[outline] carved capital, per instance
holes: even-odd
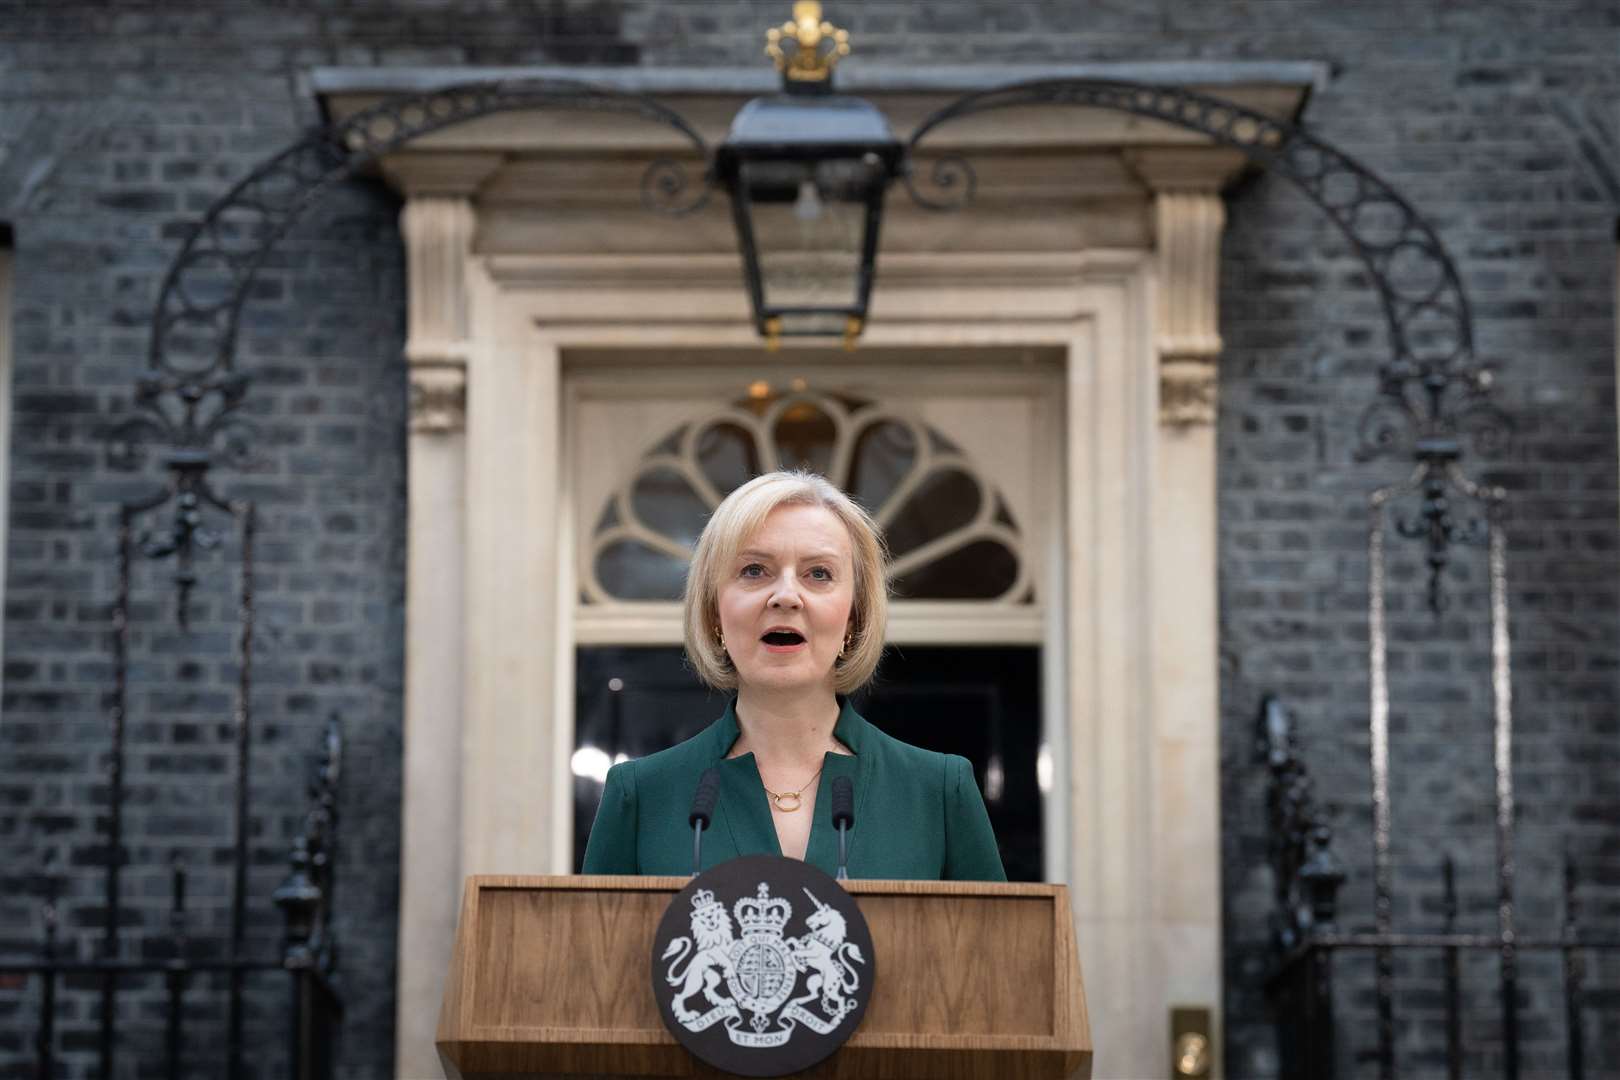
[[[1161,361],[1159,372],[1159,411],[1161,423],[1172,426],[1212,425],[1217,416],[1217,367],[1212,361],[1186,360]]]
[[[410,368],[410,430],[413,435],[441,435],[462,432],[466,427],[466,367],[459,361],[413,363]]]
[[[1223,344],[1219,333],[1218,300],[1220,237],[1225,221],[1224,203],[1215,191],[1162,190],[1155,198],[1159,275],[1156,343],[1161,369],[1161,422],[1176,425],[1214,423],[1216,406],[1215,391],[1216,362]]]

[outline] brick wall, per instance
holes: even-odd
[[[113,679],[109,612],[116,591],[116,505],[162,486],[161,458],[134,474],[111,469],[103,445],[108,427],[128,415],[161,277],[188,225],[227,185],[292,137],[306,117],[286,72],[301,47],[266,15],[245,16],[241,25],[201,8],[186,16],[40,5],[1,13],[0,213],[16,226],[14,435],[4,714],[0,747],[0,952],[37,949],[39,866],[49,856],[62,883],[62,949],[89,957],[100,943],[107,702]],[[340,716],[348,742],[338,889],[344,982],[350,1000],[349,1075],[384,1076],[390,1058],[397,876],[404,513],[403,275],[395,198],[379,184],[357,183],[327,200],[275,255],[244,314],[239,361],[255,380],[247,411],[257,429],[255,466],[212,478],[221,496],[254,499],[259,509],[249,926],[253,954],[278,956],[281,921],[268,899],[283,874],[327,716]],[[226,544],[202,560],[190,634],[175,625],[171,564],[137,563],[133,594],[128,727],[125,896],[133,911],[121,933],[123,956],[166,957],[168,862],[176,854],[189,866],[193,952],[216,957],[229,921],[237,550],[229,520],[214,516]],[[260,975],[249,982],[255,1075],[283,1076],[282,981]],[[188,989],[191,1075],[218,1075],[223,1001],[215,983]],[[93,1075],[94,1000],[72,991],[57,1023],[67,1076]],[[37,1021],[37,982],[0,1017],[0,1075],[23,1075]],[[161,1060],[161,1025],[122,1022],[122,1077]],[[151,979],[127,996],[124,1016],[151,1015],[164,987]],[[142,526],[167,529],[166,514]]]
[[[116,5],[0,2],[0,216],[16,226],[14,433],[0,788],[0,949],[31,948],[37,932],[38,860],[51,851],[69,884],[64,926],[88,950],[97,932],[96,864],[116,503],[162,482],[157,464],[134,476],[108,468],[101,437],[129,408],[153,300],[186,226],[229,184],[314,119],[297,73],[319,65],[614,63],[661,65],[755,64],[761,29],[786,17],[779,2],[418,2]],[[1558,916],[1552,863],[1566,842],[1583,861],[1588,918],[1620,922],[1620,732],[1615,718],[1617,493],[1614,382],[1615,67],[1620,11],[1611,4],[1192,0],[974,3],[869,2],[828,8],[870,59],[914,63],[1263,58],[1329,60],[1336,75],[1308,107],[1311,127],[1382,174],[1426,214],[1453,252],[1474,305],[1479,353],[1501,365],[1501,398],[1518,423],[1518,439],[1482,473],[1510,487],[1522,916],[1549,929]],[[239,361],[257,379],[251,398],[261,463],[216,477],[223,494],[256,498],[262,510],[252,901],[265,949],[278,928],[268,904],[325,716],[342,715],[351,746],[338,874],[349,1012],[342,1075],[389,1076],[398,823],[403,505],[402,279],[394,200],[363,182],[330,197],[278,253],[247,313]],[[1370,919],[1366,693],[1365,493],[1404,467],[1354,462],[1355,426],[1384,346],[1376,306],[1349,248],[1286,183],[1258,177],[1232,193],[1224,270],[1220,441],[1225,883],[1231,1076],[1277,1074],[1261,978],[1267,961],[1264,772],[1252,759],[1253,718],[1262,692],[1280,692],[1300,713],[1306,749],[1353,875],[1342,896],[1349,921]],[[138,572],[131,728],[130,892],[141,912],[125,932],[132,952],[163,927],[163,862],[178,849],[197,871],[195,935],[223,928],[227,828],[217,770],[230,763],[230,544],[206,560],[194,636],[177,634],[162,566]],[[1491,926],[1490,746],[1481,555],[1459,556],[1456,610],[1437,625],[1420,611],[1414,555],[1402,548],[1392,603],[1396,844],[1401,926],[1434,923],[1441,852],[1457,857],[1467,926]],[[32,1004],[0,996],[0,1076],[26,1059]],[[1470,1017],[1471,1076],[1491,1067],[1494,1005],[1484,993]],[[1549,1010],[1527,1036],[1532,1054],[1552,1053],[1558,1017],[1546,987],[1525,993]],[[1367,1033],[1361,996],[1346,1001],[1348,1029]],[[87,1032],[95,1014],[82,1002],[67,1023]],[[1433,1007],[1418,973],[1411,1015]]]

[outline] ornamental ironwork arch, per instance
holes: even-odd
[[[1367,167],[1299,127],[1227,100],[1182,88],[1090,78],[1023,82],[963,96],[927,117],[910,136],[903,182],[919,206],[935,210],[957,209],[973,198],[974,173],[965,155],[945,154],[918,177],[914,155],[929,136],[952,121],[991,111],[1034,106],[1088,107],[1127,113],[1184,128],[1241,151],[1259,166],[1294,183],[1343,232],[1366,269],[1383,307],[1392,355],[1380,368],[1378,392],[1360,420],[1358,458],[1369,459],[1408,451],[1417,464],[1408,482],[1424,496],[1418,513],[1397,523],[1400,533],[1427,546],[1429,604],[1438,613],[1443,605],[1441,579],[1453,543],[1480,541],[1480,524],[1460,519],[1452,502],[1481,501],[1491,515],[1502,494],[1467,481],[1458,464],[1466,440],[1488,454],[1504,442],[1510,423],[1490,399],[1494,373],[1475,358],[1470,311],[1456,268],[1435,231],[1408,202]],[[251,428],[238,414],[249,382],[233,365],[240,314],[266,256],[318,198],[375,160],[426,134],[490,115],[525,109],[584,109],[635,115],[676,130],[706,163],[709,148],[690,122],[653,98],[564,79],[478,81],[383,101],[344,120],[314,130],[255,169],[211,206],[169,267],[155,306],[147,374],[136,386],[137,415],[114,429],[109,450],[115,463],[136,464],[143,436],[154,436],[170,445],[171,493],[181,501],[169,536],[152,554],[177,557],[183,591],[193,553],[209,539],[197,519],[202,504],[227,508],[205,481],[213,458],[240,465],[247,458]],[[691,161],[665,156],[648,165],[641,182],[648,207],[681,215],[705,205],[717,184],[711,170],[695,177]]]

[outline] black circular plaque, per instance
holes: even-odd
[[[812,865],[786,857],[755,855],[732,859],[696,877],[672,899],[659,925],[653,945],[651,972],[654,994],[667,1029],[699,1059],[726,1072],[750,1077],[775,1077],[800,1072],[831,1056],[859,1026],[876,977],[869,927],[852,899],[834,879]]]

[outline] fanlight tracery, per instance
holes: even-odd
[[[1022,533],[1003,499],[976,464],[955,444],[911,412],[891,405],[831,394],[800,392],[778,397],[748,398],[685,422],[648,451],[607,502],[590,539],[581,577],[585,604],[679,600],[692,548],[708,517],[728,493],[757,474],[783,468],[804,468],[824,475],[869,509],[883,530],[893,556],[888,576],[897,599],[978,601],[999,604],[1032,604],[1034,591]]]

